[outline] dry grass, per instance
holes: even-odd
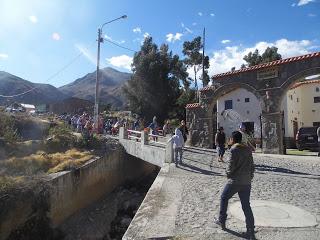
[[[62,153],[57,153],[49,154],[40,151],[35,154],[23,157],[13,157],[1,162],[0,168],[5,169],[5,174],[17,176],[18,175],[31,175],[41,173],[52,173],[72,169],[80,166],[93,157],[88,151],[80,151],[76,149],[72,149]]]
[[[4,176],[0,176],[0,192],[3,192],[8,189],[16,188],[16,186],[19,186],[22,182],[23,184],[24,178],[22,177],[16,177]]]

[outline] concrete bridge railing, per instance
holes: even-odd
[[[150,163],[157,166],[162,167],[165,163],[169,163],[173,161],[173,145],[172,141],[167,142],[168,139],[162,136],[154,135],[150,135],[144,131],[139,132],[139,131],[128,130],[123,127],[121,127],[119,131],[119,141],[125,149],[127,153],[140,159]],[[154,140],[150,140],[150,138]]]

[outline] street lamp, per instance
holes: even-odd
[[[94,119],[95,130],[98,130],[98,126],[99,116],[98,118],[99,110],[99,73],[100,55],[100,43],[103,42],[103,37],[101,37],[102,33],[102,30],[104,26],[110,23],[118,20],[127,18],[127,15],[124,15],[122,16],[107,22],[103,23],[99,29],[98,27],[98,37],[97,41],[98,41],[97,60],[96,80],[95,95],[94,117]]]

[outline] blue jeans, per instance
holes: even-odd
[[[253,230],[254,228],[254,219],[252,211],[250,204],[250,199],[251,185],[242,185],[230,184],[226,184],[222,193],[221,198],[220,207],[219,220],[221,223],[225,223],[227,218],[227,214],[228,202],[231,197],[235,194],[238,193],[241,202],[242,208],[243,211],[245,216],[247,229],[249,229]]]
[[[182,163],[182,157],[183,151],[182,153],[182,148],[178,147],[174,149],[174,160],[177,165],[179,162]]]

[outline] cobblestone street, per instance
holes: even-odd
[[[226,181],[226,177],[224,171],[225,163],[219,163],[214,153],[194,148],[190,148],[184,152],[184,163],[176,168],[174,164],[162,169],[156,181],[161,177],[161,182],[156,182],[148,194],[127,233],[133,232],[140,232],[133,239],[172,237],[179,239],[240,239],[245,237],[240,233],[245,231],[245,223],[228,213],[227,231],[222,231],[213,222],[213,218],[218,214],[220,193]],[[252,186],[251,200],[264,200],[287,204],[303,209],[312,214],[319,223],[320,215],[320,196],[319,192],[320,184],[320,158],[314,157],[288,156],[255,154],[254,158],[256,171]],[[257,227],[256,239],[319,239],[320,233],[319,225],[309,227],[296,228],[280,227]],[[240,200],[236,194],[230,201],[229,205]],[[142,224],[142,216],[147,217]]]

